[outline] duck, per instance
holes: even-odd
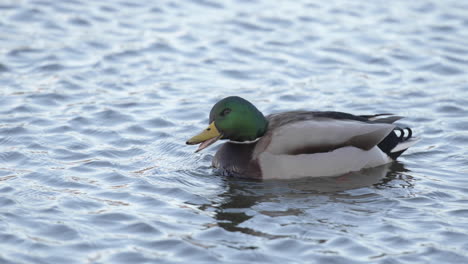
[[[387,113],[368,115],[355,115],[343,112],[329,111],[291,111],[271,114],[266,116],[250,102],[240,96],[229,96],[216,103],[212,108],[209,114],[209,123],[208,127],[185,142],[189,145],[199,144],[197,152],[201,151],[219,140],[228,140],[219,147],[212,160],[212,166],[224,175],[264,180],[273,179],[294,179],[308,177],[321,177],[336,176],[389,164],[394,161],[417,141],[409,127],[401,128],[393,123],[403,117]]]

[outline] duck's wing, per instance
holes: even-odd
[[[385,114],[366,115],[360,115],[358,116],[365,119],[369,122],[376,123],[388,123],[390,124],[395,122],[403,118],[402,116],[398,116],[393,114],[387,113],[383,113]]]
[[[270,115],[267,117],[269,124],[267,133],[258,145],[264,149],[256,149],[256,154],[265,151],[275,154],[286,154],[290,155],[307,154],[325,152],[329,152],[342,147],[350,146],[365,150],[369,150],[378,144],[388,135],[393,131],[395,125],[385,122],[377,122],[367,117],[338,112],[316,112],[296,111]]]

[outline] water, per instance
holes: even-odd
[[[309,263],[467,263],[468,258],[468,5],[462,1],[320,1],[208,1],[72,1],[27,0],[0,2],[0,263]],[[211,105],[227,95],[239,95],[251,101],[265,113],[297,109],[345,111],[360,114],[389,112],[408,117],[399,124],[411,126],[421,141],[390,167],[342,178],[255,182],[215,175],[209,165],[217,146],[194,155],[195,147],[184,145],[187,139],[206,126]]]

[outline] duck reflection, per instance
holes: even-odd
[[[411,188],[413,178],[404,172],[408,172],[401,163],[395,162],[394,163],[334,177],[329,177],[307,178],[292,180],[256,181],[234,178],[226,178],[226,191],[221,196],[223,201],[215,206],[215,218],[219,226],[230,232],[239,232],[266,237],[271,237],[272,235],[265,234],[246,227],[241,227],[241,224],[252,218],[255,214],[251,212],[253,207],[258,204],[266,202],[272,203],[277,203],[278,199],[285,198],[316,198],[333,196],[338,192],[367,187],[380,189],[389,188]],[[269,209],[267,215],[299,215],[303,210],[291,208],[284,210],[284,205],[277,205],[282,208],[276,214]],[[394,179],[403,180],[403,184],[400,182],[396,185],[391,184]]]

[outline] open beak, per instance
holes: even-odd
[[[193,137],[186,142],[186,144],[191,145],[193,145],[201,143],[198,148],[195,152],[198,152],[206,148],[218,140],[222,137],[222,135],[217,129],[213,121],[207,128],[197,135]]]

